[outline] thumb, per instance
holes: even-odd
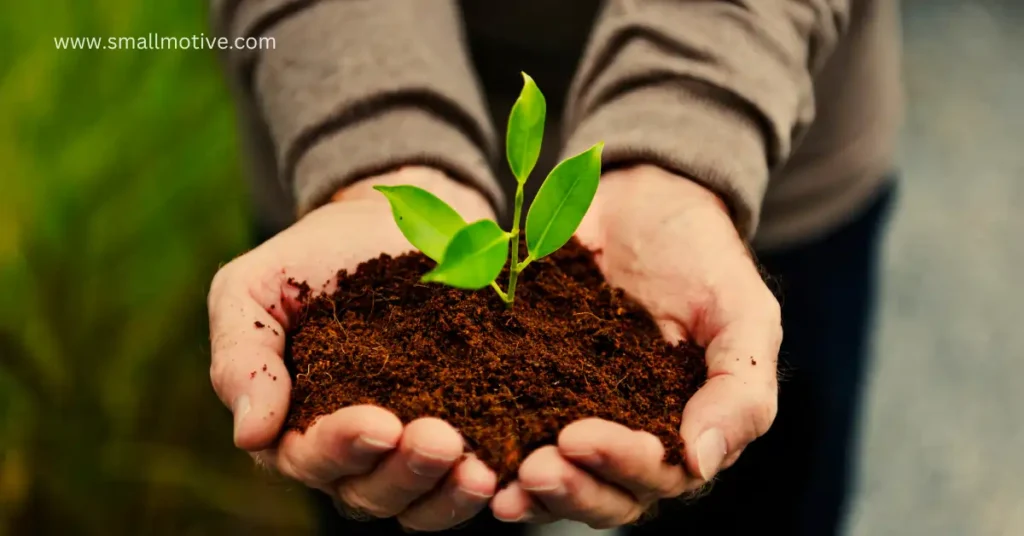
[[[710,480],[720,470],[731,464],[748,444],[768,431],[776,415],[778,390],[776,367],[782,332],[779,321],[749,320],[731,324],[716,335],[707,348],[708,380],[687,403],[684,409],[680,433],[685,445],[687,470],[706,481]]]
[[[214,279],[208,299],[211,342],[211,381],[218,396],[232,412],[234,421],[234,440],[237,447],[250,451],[257,451],[271,446],[277,438],[288,408],[291,382],[282,358],[284,349],[285,336],[281,310],[285,307],[281,293],[264,292],[268,296],[258,296],[251,292],[246,269],[233,264],[223,267]]]

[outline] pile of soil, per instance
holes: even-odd
[[[522,460],[536,448],[555,443],[560,430],[573,421],[594,416],[653,433],[664,442],[668,464],[683,462],[683,446],[678,436],[682,407],[707,377],[703,349],[686,343],[676,346],[664,342],[654,321],[642,307],[605,282],[590,252],[574,240],[553,255],[530,265],[521,275],[514,308],[509,311],[491,289],[469,292],[418,281],[435,264],[419,252],[394,258],[385,255],[360,265],[353,273],[339,272],[338,290],[332,295],[310,296],[306,287],[304,313],[290,337],[285,359],[294,383],[286,429],[305,430],[316,418],[349,405],[374,404],[393,411],[404,423],[426,415],[444,419],[462,433],[469,448],[497,473],[502,484],[512,480]]]

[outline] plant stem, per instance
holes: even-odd
[[[521,214],[524,197],[523,188],[524,181],[517,181],[517,188],[515,198],[512,230],[511,255],[511,262],[509,268],[509,281],[507,297],[505,301],[509,309],[513,306],[518,275],[522,268],[519,264],[519,240],[521,232],[520,227]]]
[[[503,292],[495,281],[491,281],[490,285],[497,293],[502,300],[507,303],[509,300],[507,294]]]

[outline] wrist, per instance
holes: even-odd
[[[602,187],[608,184],[607,190],[614,191],[605,197],[612,199],[623,199],[635,195],[646,196],[660,191],[667,201],[689,207],[704,207],[730,214],[729,207],[722,197],[699,182],[688,177],[651,164],[638,164],[608,172],[602,178]]]
[[[451,206],[468,222],[485,218],[496,219],[493,207],[485,195],[477,189],[454,180],[443,172],[434,168],[419,166],[407,166],[388,173],[366,178],[350,184],[338,190],[330,199],[330,203],[340,203],[353,201],[372,202],[390,207],[387,200],[381,193],[372,188],[378,185],[390,186],[403,185],[417,186],[433,194]]]

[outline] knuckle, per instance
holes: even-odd
[[[288,454],[287,450],[282,449],[280,453],[277,465],[278,472],[283,476],[292,480],[311,484],[305,471],[300,468],[300,464],[298,464],[292,455]]]
[[[665,449],[661,439],[647,431],[638,433],[641,439],[639,452],[643,460],[655,460],[659,461],[663,459],[665,455]],[[634,464],[629,472],[635,476],[639,476],[645,472],[639,465]]]
[[[228,263],[221,267],[215,274],[211,282],[209,292],[207,298],[209,306],[214,301],[216,297],[222,293],[225,287],[234,277],[234,275],[237,271],[237,260]]]
[[[669,499],[678,497],[687,491],[687,481],[680,473],[680,477],[675,479],[660,486],[656,491],[657,495],[653,497],[655,500],[660,499]]]
[[[663,468],[659,473],[659,477],[652,485],[650,490],[645,494],[637,497],[643,503],[651,503],[661,499],[674,498],[685,492],[686,480],[685,473],[681,467],[675,467],[668,469]]]
[[[216,393],[222,397],[226,396],[227,380],[226,381],[228,364],[215,360],[210,364],[210,381],[215,393]]]
[[[211,337],[210,342],[211,358],[214,362],[221,361],[218,357],[228,352],[233,345],[237,345],[237,340],[235,336],[223,330],[216,329],[211,326]]]
[[[644,500],[656,500],[660,498],[673,496],[674,489],[677,485],[682,473],[678,470],[679,478],[667,474],[662,462],[665,452],[664,447],[660,439],[652,434],[645,432],[640,432],[642,440],[638,449],[639,455],[635,463],[625,464],[620,471],[622,479],[643,489],[638,497]]]

